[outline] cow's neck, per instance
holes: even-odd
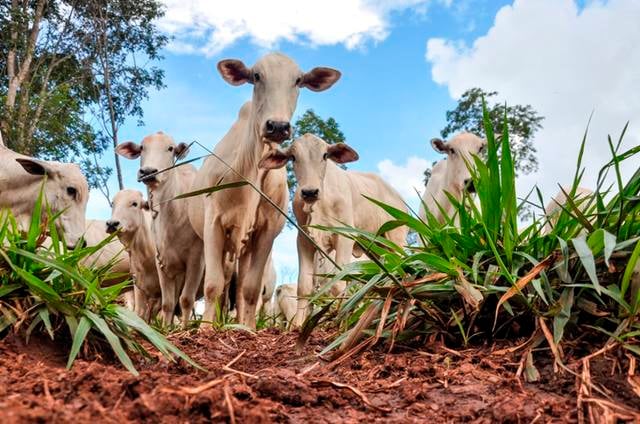
[[[258,164],[264,153],[270,147],[262,140],[255,124],[256,118],[252,110],[251,116],[245,128],[239,148],[238,153],[231,164],[233,169],[245,178],[253,183],[260,183],[264,176],[264,172],[258,168]]]
[[[120,236],[120,240],[126,248],[130,256],[137,255],[145,261],[147,257],[153,259],[155,254],[154,245],[151,238],[150,229],[146,228],[146,223],[143,222],[141,227],[134,233],[131,235],[125,233]]]
[[[179,178],[177,168],[167,171],[167,178],[161,185],[155,188],[148,188],[148,195],[152,217],[155,219],[160,212],[164,215],[169,214],[176,208],[176,203],[170,200],[180,193],[179,186]]]

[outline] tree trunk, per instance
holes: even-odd
[[[24,58],[21,62],[20,69],[16,73],[15,65],[16,53],[13,48],[13,52],[10,51],[7,59],[10,75],[6,101],[7,110],[12,110],[15,104],[17,93],[21,85],[29,73],[40,28],[40,25],[45,5],[48,0],[38,0],[33,19],[33,24],[29,32],[28,42]],[[17,31],[14,25],[15,34],[12,30],[11,37],[12,41],[17,40]],[[17,0],[12,0],[12,8],[17,6]],[[11,64],[9,67],[9,59],[11,56]]]
[[[111,127],[111,135],[114,152],[114,157],[116,172],[119,187],[120,191],[124,189],[124,185],[123,180],[119,156],[115,151],[118,144],[118,128],[111,90],[109,61],[107,56],[106,33],[106,28],[103,24],[102,33],[102,43],[101,43],[103,67],[105,90],[105,92],[107,99],[109,111],[109,116]]]
[[[17,95],[23,83],[31,70],[31,66],[40,29],[40,25],[47,0],[38,0],[36,4],[33,19],[33,23],[30,29],[25,54],[20,63],[18,70],[16,66],[17,60],[16,42],[17,43],[19,29],[12,16],[10,40],[11,38],[11,45],[7,57],[7,69],[8,85],[7,94],[5,102],[6,108],[6,114],[0,124],[0,128],[7,134],[11,126],[9,121],[13,116]],[[10,13],[14,14],[18,13],[18,0],[12,0],[11,9]],[[18,145],[22,144],[24,136],[23,130],[19,135]],[[25,127],[26,122],[17,122],[18,126]],[[27,14],[28,2],[24,2],[25,12]]]

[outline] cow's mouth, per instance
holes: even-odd
[[[138,178],[138,182],[141,182],[146,185],[155,185],[159,182],[158,181],[155,175],[148,175],[150,176],[146,176],[140,177]]]
[[[291,137],[287,134],[288,135],[282,135],[278,136],[274,135],[263,135],[263,142],[267,144],[276,143],[274,144],[280,145],[284,142],[290,138]]]

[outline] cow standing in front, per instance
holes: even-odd
[[[291,137],[291,119],[296,107],[300,88],[306,87],[314,91],[325,91],[339,79],[341,73],[329,68],[316,68],[304,74],[293,60],[279,53],[270,53],[261,58],[252,68],[237,60],[224,60],[218,63],[218,69],[224,80],[232,85],[253,84],[253,99],[242,106],[236,122],[214,149],[215,157],[207,158],[198,173],[193,190],[247,180],[259,187],[281,210],[287,210],[288,194],[285,170],[267,171],[258,169],[258,163],[263,154],[273,146]],[[275,239],[284,226],[285,218],[251,187],[245,186],[215,192],[199,202],[192,198],[189,211],[191,223],[203,240],[206,265],[204,289],[206,302],[204,320],[215,320],[215,312],[224,288],[224,266],[227,257],[237,263],[237,299],[238,321],[250,328],[256,328],[256,310],[264,269]]]
[[[151,219],[148,202],[144,200],[141,192],[127,189],[119,191],[113,198],[111,219],[106,222],[106,232],[111,234],[117,231],[117,237],[124,246],[129,255],[131,272],[134,282],[134,311],[148,323],[157,314],[161,307],[161,292],[159,278],[156,265],[156,251],[151,228]]]
[[[172,324],[175,307],[179,297],[182,314],[182,325],[186,325],[192,313],[198,288],[201,284],[204,271],[203,244],[191,226],[188,217],[186,200],[173,200],[176,196],[188,192],[194,181],[196,170],[192,165],[174,167],[175,161],[187,155],[188,146],[184,143],[176,144],[171,136],[160,132],[144,137],[140,145],[130,141],[117,145],[116,152],[127,159],[140,158],[140,167],[138,171],[138,180],[143,182],[147,187],[149,204],[152,216],[152,228],[156,249],[156,256],[162,299],[162,314],[164,325]]]
[[[486,146],[486,141],[471,133],[460,133],[447,142],[437,138],[432,139],[431,144],[436,152],[447,155],[446,159],[441,160],[433,167],[431,176],[426,186],[422,199],[419,215],[421,219],[426,220],[426,208],[435,217],[438,222],[443,223],[446,217],[452,217],[454,213],[454,207],[446,193],[448,193],[456,199],[461,200],[465,189],[469,192],[474,192],[473,180],[467,164],[473,168],[473,155],[479,155]]]
[[[406,211],[406,207],[400,195],[376,174],[342,170],[338,165],[358,160],[358,154],[343,142],[331,145],[311,134],[306,134],[294,141],[287,150],[273,150],[267,153],[260,162],[260,166],[266,169],[282,169],[289,160],[293,161],[293,166],[298,186],[293,202],[293,208],[298,224],[302,226],[311,238],[327,253],[335,251],[335,262],[340,266],[351,262],[352,255],[359,257],[363,253],[355,245],[353,240],[336,234],[311,228],[315,225],[326,226],[348,226],[375,233],[383,224],[392,219],[390,215],[363,196],[367,196]],[[301,325],[309,311],[308,298],[312,292],[314,275],[318,273],[318,261],[316,249],[302,232],[298,232],[297,243],[299,263],[298,288],[298,310],[294,322],[297,326]],[[387,232],[384,236],[401,247],[406,244],[407,229],[403,226]],[[339,282],[336,292],[343,293],[345,286],[345,282]]]

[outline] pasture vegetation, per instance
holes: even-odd
[[[566,352],[596,352],[619,346],[640,357],[638,312],[640,305],[638,273],[640,252],[640,169],[625,183],[619,169],[624,161],[638,161],[640,146],[620,152],[626,126],[616,141],[609,139],[612,159],[601,168],[593,195],[563,206],[550,232],[542,231],[547,221],[540,191],[534,189],[524,201],[516,197],[514,163],[506,124],[500,137],[494,134],[489,114],[483,107],[488,153],[485,159],[476,158],[472,175],[478,196],[465,195],[461,201],[451,198],[457,213],[441,224],[430,214],[425,221],[370,198],[394,218],[374,234],[347,227],[321,228],[353,239],[367,253],[368,259],[346,265],[311,299],[318,311],[307,319],[299,336],[302,343],[318,326],[338,327],[338,335],[320,355],[330,355],[338,363],[364,349],[384,342],[390,350],[399,343],[424,343],[439,338],[450,346],[465,346],[505,339],[523,353],[520,372],[531,382],[539,378],[532,353],[546,346],[554,356],[556,366],[562,366]],[[139,339],[144,338],[169,359],[181,358],[193,365],[197,365],[133,313],[115,302],[129,281],[103,288],[102,282],[111,277],[109,265],[98,269],[81,262],[109,241],[110,237],[96,247],[68,249],[55,227],[56,215],[41,214],[42,202],[38,201],[28,232],[20,231],[12,215],[5,211],[0,217],[0,334],[19,333],[29,338],[34,331],[45,331],[50,337],[67,338],[71,346],[68,363],[69,368],[83,346],[109,346],[127,369],[136,374],[129,352],[148,354]],[[415,233],[419,242],[407,247],[398,246],[378,235],[403,224]],[[179,198],[211,193],[248,184],[264,196],[260,189],[247,180],[182,194]],[[341,279],[351,283],[343,299],[329,299],[326,294],[331,283]],[[581,161],[587,136],[585,132],[569,196],[576,191],[584,174]],[[519,223],[520,209],[533,205],[542,212],[529,223]],[[222,328],[241,328],[220,311],[217,324]],[[258,329],[271,321],[262,314]],[[50,248],[42,245],[48,234],[52,241]],[[610,186],[605,185],[610,175],[615,182]]]
[[[378,343],[386,342],[390,350],[397,343],[441,339],[451,346],[464,346],[504,339],[525,341],[517,347],[523,351],[522,369],[529,381],[539,378],[531,352],[547,345],[554,356],[556,365],[562,366],[565,350],[593,351],[618,345],[640,357],[638,312],[640,305],[638,273],[640,250],[640,169],[625,183],[620,173],[620,165],[626,161],[638,161],[640,145],[621,153],[620,148],[626,127],[616,142],[609,139],[611,159],[598,173],[598,183],[593,195],[581,201],[568,201],[549,233],[542,232],[546,221],[541,193],[536,189],[522,202],[516,196],[514,166],[506,124],[500,138],[494,134],[489,115],[484,107],[484,122],[489,151],[486,160],[474,157],[476,170],[472,172],[478,199],[465,195],[461,201],[452,199],[458,213],[441,224],[430,214],[425,221],[370,198],[393,217],[379,232],[404,224],[417,234],[420,243],[405,249],[377,235],[347,227],[323,229],[351,238],[368,253],[369,259],[346,265],[333,279],[351,281],[349,293],[336,309],[329,308],[324,297],[326,286],[313,299],[313,303],[325,306],[307,320],[301,336],[302,340],[316,327],[328,322],[340,324],[341,332],[321,354],[332,353],[333,360],[339,361]],[[532,203],[542,212],[530,222],[518,225],[519,210]],[[574,193],[584,174],[581,162],[587,136],[586,132],[577,161],[575,177],[567,195]],[[604,186],[609,174],[616,182],[611,186]]]
[[[117,303],[118,297],[132,281],[127,281],[107,287],[102,286],[103,282],[117,276],[110,271],[113,262],[99,268],[82,262],[107,244],[115,235],[111,236],[96,246],[67,249],[63,234],[58,232],[55,223],[59,216],[47,211],[43,212],[42,192],[34,209],[28,232],[19,229],[16,221],[9,211],[0,211],[0,338],[11,332],[26,336],[27,342],[34,331],[46,332],[51,339],[55,338],[71,346],[67,365],[70,369],[81,349],[110,347],[122,364],[133,374],[138,374],[127,351],[150,356],[140,340],[144,339],[171,361],[180,358],[197,367],[191,359],[166,340],[164,336],[147,324],[133,312]],[[48,235],[52,243],[45,243]]]

